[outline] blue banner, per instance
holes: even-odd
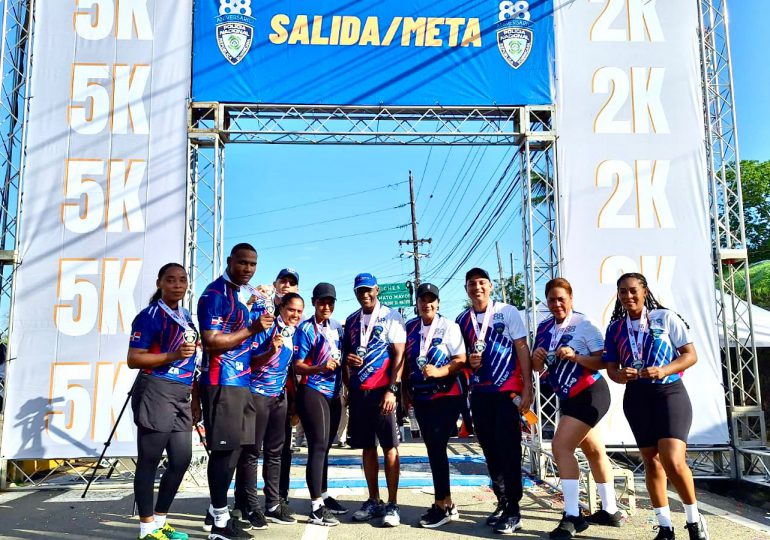
[[[448,106],[477,105],[538,105],[551,104],[554,58],[552,0],[414,0],[394,1],[372,0],[320,0],[313,2],[294,0],[196,0],[194,16],[193,97],[194,101],[294,104]]]

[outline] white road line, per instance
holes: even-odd
[[[320,525],[306,524],[301,540],[327,540],[329,533],[330,527]]]

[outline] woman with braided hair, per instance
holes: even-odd
[[[667,479],[671,481],[684,505],[687,523],[685,527],[691,540],[707,540],[709,536],[705,522],[698,512],[692,474],[686,462],[686,443],[692,419],[692,408],[689,397],[681,379],[683,372],[695,364],[698,358],[687,325],[676,313],[663,307],[655,298],[649,288],[645,277],[638,273],[626,273],[617,280],[617,300],[606,334],[603,360],[606,364],[609,377],[617,383],[626,385],[623,408],[644,462],[646,483],[659,525],[656,540],[675,539],[666,492]]]

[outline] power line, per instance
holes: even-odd
[[[305,245],[348,238],[372,234],[409,227],[412,224],[408,223],[402,225],[357,233],[320,239],[316,239],[308,241],[270,246],[260,248],[260,251]]]
[[[417,195],[416,197],[419,198],[424,182],[425,177],[432,152],[433,148],[433,146],[431,146],[424,166],[424,169],[420,178],[420,183],[418,188]]]
[[[311,201],[306,203],[302,203],[290,206],[279,208],[226,218],[226,220],[235,220],[262,215],[314,205],[335,200],[353,197],[366,193],[398,186],[407,183],[407,180],[395,183],[389,184],[373,188],[366,190],[362,190],[351,193],[323,199]]]
[[[371,215],[402,208],[408,206],[409,203],[403,203],[403,204],[391,207],[359,213],[332,219],[327,219],[319,221],[275,229],[233,236],[229,238],[239,238],[248,237],[271,233],[319,225]]]

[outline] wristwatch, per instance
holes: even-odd
[[[399,387],[398,384],[390,384],[388,387],[388,391],[389,391],[395,395],[398,391]]]

